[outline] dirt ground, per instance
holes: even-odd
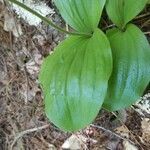
[[[65,35],[42,23],[41,22],[38,26],[30,25],[23,19],[18,17],[8,4],[4,3],[0,0],[0,150],[54,150],[65,149],[66,144],[64,144],[66,140],[72,138],[68,141],[73,148],[75,143],[83,149],[96,150],[150,150],[150,85],[148,86],[139,102],[128,109],[118,112],[111,113],[104,110],[101,110],[94,122],[88,127],[76,133],[66,133],[61,131],[51,123],[48,120],[45,115],[43,108],[43,98],[41,89],[38,82],[38,75],[42,59],[52,52],[56,45],[65,38]],[[150,41],[150,5],[147,5],[143,12],[132,21],[134,23],[140,27]],[[63,21],[58,13],[55,9],[53,14],[47,16],[54,21],[58,25],[66,28],[67,26]],[[101,27],[104,31],[113,25],[104,12],[101,22]],[[45,2],[49,7],[51,9],[55,8],[53,4],[50,0],[45,0]],[[11,24],[14,28],[7,27]]]

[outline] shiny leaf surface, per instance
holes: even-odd
[[[125,25],[141,12],[144,8],[148,0],[108,0],[106,4],[106,9],[109,17],[113,22],[114,23],[119,27],[121,28],[125,27]]]
[[[68,24],[73,28],[78,31],[85,32],[89,33],[94,31],[97,27],[100,19],[103,8],[106,1],[107,0],[54,0],[54,2],[59,10],[62,16],[67,23]]]
[[[145,36],[139,28],[134,25],[130,24],[129,24],[125,32],[122,32],[117,28],[109,30],[107,34],[112,49],[113,61],[113,70],[109,83],[108,93],[104,103],[103,106],[107,109],[111,111],[122,109],[129,106],[135,102],[143,93],[150,80],[150,47],[148,42]]]
[[[80,37],[76,36],[72,36],[67,39],[58,46],[53,54],[47,57],[44,61],[41,70],[40,77],[40,81],[42,85],[45,97],[45,109],[47,117],[58,127],[66,131],[75,131],[83,128],[89,124],[94,120],[100,109],[105,97],[107,90],[108,80],[112,71],[112,57],[109,42],[103,32],[96,28],[92,37],[90,38]]]

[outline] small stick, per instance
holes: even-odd
[[[89,126],[100,129],[106,132],[115,136],[120,139],[129,141],[131,143],[134,145],[136,145],[134,142],[129,139],[123,137],[118,134],[115,133],[110,130],[106,129],[103,127],[96,125],[92,124]]]
[[[23,131],[17,134],[16,138],[15,136],[13,143],[12,141],[11,148],[10,149],[12,150],[13,148],[13,147],[17,141],[19,139],[25,135],[26,134],[27,134],[40,130],[44,129],[49,127],[49,124],[45,125],[44,125],[40,127],[37,127]]]

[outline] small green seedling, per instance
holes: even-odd
[[[70,0],[53,0],[60,13],[64,19],[76,32],[69,32],[62,29],[54,24],[49,20],[16,0],[8,0],[24,8],[59,30],[71,35],[63,41],[55,48],[54,53],[45,58],[40,71],[39,79],[43,89],[45,100],[45,111],[47,116],[56,126],[65,131],[76,131],[85,127],[93,121],[102,107],[110,111],[114,111],[126,108],[133,104],[143,93],[150,80],[150,46],[145,36],[139,28],[133,24],[129,23],[134,17],[138,15],[145,6],[148,0]],[[108,30],[105,35],[98,27],[101,16],[104,6],[106,6],[106,10],[109,17],[116,26],[112,29]]]

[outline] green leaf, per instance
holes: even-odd
[[[62,16],[67,23],[68,24],[73,28],[78,31],[82,32],[86,32],[88,33],[93,32],[98,25],[101,15],[103,8],[105,4],[106,0],[54,0],[54,2],[59,10]]]
[[[41,69],[40,76],[40,81],[42,85],[45,97],[45,109],[47,117],[58,127],[66,131],[75,131],[83,128],[89,124],[94,120],[100,109],[105,97],[107,90],[108,80],[112,71],[112,57],[109,42],[103,32],[96,28],[92,37],[88,38],[76,36],[72,36],[67,39],[58,46],[55,50],[53,54],[49,56],[45,59]]]
[[[148,0],[108,0],[106,4],[106,9],[109,17],[113,22],[114,23],[119,27],[122,28],[124,28],[126,24],[130,21],[141,12],[144,8]]]
[[[129,106],[135,102],[143,93],[150,80],[150,47],[148,42],[145,36],[139,28],[134,25],[130,24],[129,23],[125,32],[122,32],[117,28],[109,30],[107,34],[112,49],[113,61],[113,70],[109,83],[108,93],[105,100],[104,105],[103,103],[104,108],[109,109],[107,110],[113,111],[125,108]]]

